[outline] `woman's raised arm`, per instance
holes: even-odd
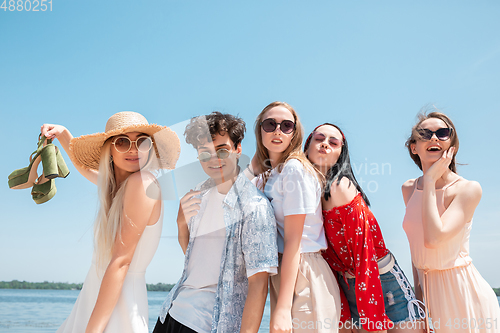
[[[43,124],[41,127],[41,134],[50,139],[58,139],[58,140],[70,158],[73,164],[80,174],[93,183],[97,185],[98,173],[97,171],[84,168],[74,161],[70,152],[70,142],[73,137],[69,130],[62,125],[48,124]]]

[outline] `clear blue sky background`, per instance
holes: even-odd
[[[419,109],[429,102],[444,110],[455,122],[460,140],[459,171],[466,178],[479,181],[483,188],[483,197],[475,215],[470,245],[475,266],[493,287],[500,287],[500,279],[497,255],[500,251],[499,154],[492,148],[497,144],[500,104],[500,4],[496,1],[321,1],[127,1],[53,1],[53,12],[0,12],[0,127],[4,137],[3,157],[0,171],[5,183],[0,189],[0,280],[83,282],[90,264],[92,249],[92,226],[97,206],[96,187],[87,181],[70,165],[71,173],[68,179],[57,179],[58,194],[48,203],[37,205],[32,201],[29,190],[9,190],[6,177],[13,170],[27,165],[29,155],[35,148],[40,126],[44,123],[64,124],[75,136],[102,131],[109,116],[118,111],[131,110],[144,114],[150,122],[173,126],[183,141],[183,122],[191,117],[217,110],[240,115],[247,123],[247,136],[243,144],[244,154],[253,155],[255,148],[253,125],[256,116],[264,106],[275,100],[286,101],[296,108],[308,132],[325,120],[340,125],[345,131],[358,177],[363,183],[388,245],[411,277],[409,249],[402,225],[405,210],[399,187],[405,180],[419,176],[420,172],[408,156],[404,143]],[[146,276],[149,283],[174,283],[181,275],[183,256],[176,239],[177,201],[167,201],[161,243]],[[184,145],[180,166],[195,161],[194,156]]]

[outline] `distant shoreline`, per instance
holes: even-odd
[[[46,281],[42,282],[31,282],[14,280],[9,282],[7,281],[0,281],[0,289],[25,289],[58,290],[81,290],[84,283],[72,283],[50,282]],[[169,291],[173,288],[174,284],[156,283],[158,284],[147,284],[147,291]],[[500,297],[500,288],[493,288],[494,293],[495,292],[496,296]]]
[[[73,283],[51,282],[46,281],[42,282],[31,282],[23,281],[14,280],[10,281],[0,281],[0,289],[27,289],[50,290],[81,290],[84,283]],[[169,291],[173,288],[174,284],[156,283],[158,284],[147,284],[147,291]]]

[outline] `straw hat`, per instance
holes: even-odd
[[[73,156],[72,160],[76,162],[81,166],[88,169],[98,170],[101,153],[101,148],[107,139],[111,137],[131,132],[138,132],[147,134],[153,138],[154,146],[160,163],[160,167],[166,169],[173,169],[179,157],[180,151],[180,142],[177,134],[167,127],[154,124],[149,124],[145,117],[138,113],[129,111],[115,113],[107,121],[104,133],[98,133],[80,136],[71,140],[70,145],[70,151]]]

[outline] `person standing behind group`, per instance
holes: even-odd
[[[49,139],[58,139],[78,171],[87,179],[98,186],[100,205],[95,224],[94,253],[90,269],[71,313],[56,333],[100,333],[105,332],[148,333],[148,306],[145,276],[145,271],[155,253],[161,236],[163,213],[160,189],[153,171],[160,168],[173,169],[180,154],[180,143],[176,134],[166,127],[148,123],[145,117],[135,112],[119,112],[110,117],[106,124],[105,132],[87,135],[76,138],[62,125],[44,124],[41,128],[42,135]]]
[[[325,123],[315,128],[305,141],[304,150],[309,160],[321,171],[325,178],[322,201],[325,232],[329,246],[323,255],[333,270],[339,273],[338,278],[343,294],[342,325],[348,332],[350,328],[363,327],[358,331],[391,331],[395,332],[414,331],[422,332],[423,326],[416,323],[417,316],[424,318],[425,314],[415,297],[410,284],[391,252],[386,247],[380,227],[369,207],[369,201],[355,177],[351,166],[347,140],[339,127],[333,124]]]
[[[469,240],[474,212],[481,198],[482,192],[480,184],[474,181],[469,181],[459,176],[456,170],[456,156],[459,146],[457,131],[451,119],[441,112],[432,112],[428,114],[419,113],[419,120],[411,130],[411,134],[406,143],[410,156],[423,173],[420,178],[407,180],[401,188],[406,207],[403,227],[407,235],[411,251],[417,297],[424,299],[435,331],[439,333],[450,332],[500,332],[500,311],[497,299],[492,289],[475,268],[469,255]]]
[[[297,114],[291,106],[283,102],[273,102],[264,108],[257,118],[255,125],[255,133],[257,141],[257,151],[251,163],[251,173],[261,174],[257,180],[257,185],[271,201],[278,226],[278,249],[281,259],[277,275],[270,277],[271,318],[270,332],[337,332],[340,315],[340,294],[338,285],[329,267],[319,252],[327,248],[321,212],[321,189],[316,171],[302,152],[303,129]]]

